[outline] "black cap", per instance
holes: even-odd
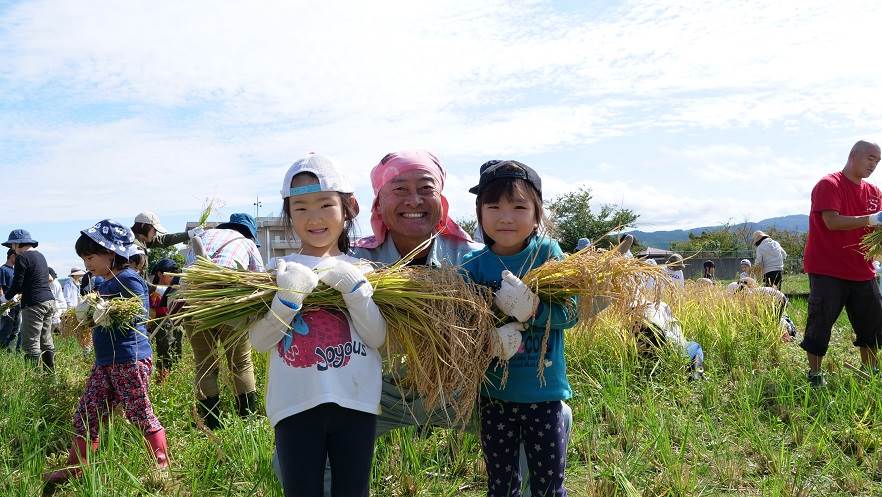
[[[705,266],[703,267],[715,267],[715,263],[714,262],[710,260],[706,260],[703,265]]]
[[[480,168],[480,177],[479,184],[469,190],[469,192],[478,195],[492,182],[499,179],[521,179],[526,181],[531,184],[538,193],[540,198],[542,197],[541,179],[533,169],[520,162],[512,160],[492,160],[484,163]]]
[[[163,272],[176,273],[180,271],[177,264],[173,259],[164,258],[157,262],[150,274],[155,274],[159,272]]]

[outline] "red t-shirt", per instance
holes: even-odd
[[[871,228],[832,231],[827,228],[822,217],[822,211],[836,211],[843,216],[861,216],[871,214],[880,210],[882,192],[875,186],[862,180],[859,185],[852,182],[839,171],[823,177],[814,187],[811,197],[811,209],[807,239],[804,255],[804,269],[806,273],[824,275],[852,281],[865,281],[874,279],[875,273],[872,263],[866,259],[860,248],[861,239]]]

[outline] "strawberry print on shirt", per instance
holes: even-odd
[[[366,346],[358,340],[353,340],[347,318],[342,312],[334,310],[315,310],[296,316],[293,325],[294,331],[289,331],[289,335],[278,343],[277,352],[286,365],[297,368],[310,368],[314,366],[320,371],[325,371],[331,368],[342,368],[349,364],[350,358],[354,353],[363,356],[367,354]]]

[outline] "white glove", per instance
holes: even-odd
[[[882,225],[882,211],[879,211],[875,213],[870,215],[869,218],[868,225],[871,226],[877,226]]]
[[[299,311],[305,298],[318,284],[319,280],[316,274],[309,268],[301,264],[278,259],[277,263],[276,284],[280,289],[276,294],[270,308],[280,316],[288,314],[293,310],[295,314]]]
[[[91,309],[90,300],[85,298],[79,302],[75,308],[75,313],[78,321],[83,322],[88,320],[91,313]]]
[[[507,360],[514,356],[520,348],[522,341],[522,332],[525,328],[525,324],[520,322],[512,322],[495,329],[495,335],[491,345],[491,354],[503,360]]]
[[[494,302],[498,309],[507,315],[515,318],[521,322],[527,322],[534,314],[539,302],[538,296],[530,290],[528,286],[516,276],[508,270],[504,270],[501,274],[502,278],[501,286],[494,296]]]
[[[369,285],[362,271],[352,264],[342,260],[332,259],[326,264],[320,265],[317,269],[320,281],[343,294],[349,294],[355,291],[359,287],[365,284]]]
[[[187,231],[188,239],[192,239],[201,235],[204,233],[204,229],[201,225],[191,229]]]
[[[95,309],[92,316],[93,320],[97,326],[108,327],[111,325],[110,312],[109,313],[110,306],[108,302],[100,298],[95,305]]]

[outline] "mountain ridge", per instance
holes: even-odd
[[[640,245],[663,249],[669,249],[672,242],[687,240],[690,234],[699,234],[703,232],[719,231],[727,225],[712,226],[699,227],[682,230],[667,230],[650,232],[638,230],[628,232],[634,236]],[[772,228],[803,233],[808,232],[809,216],[802,214],[774,217],[755,222],[745,222],[728,226],[733,229],[740,229],[746,226],[749,231],[760,230],[767,230]]]

